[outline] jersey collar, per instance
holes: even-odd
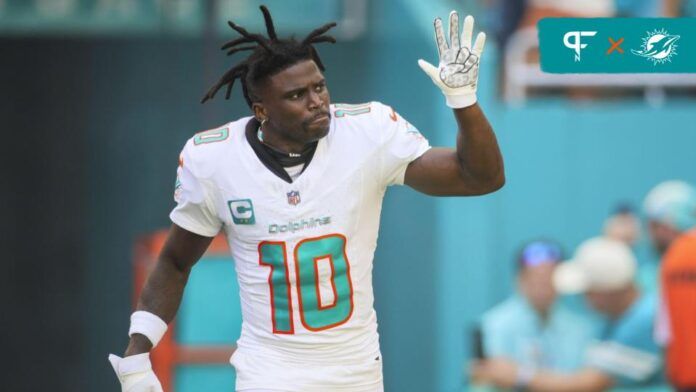
[[[267,168],[275,175],[288,183],[294,182],[279,160],[259,139],[257,135],[257,131],[260,127],[260,123],[257,119],[252,117],[247,124],[245,128],[245,136],[252,149],[258,158],[263,164]],[[310,152],[309,150],[306,155],[306,160],[302,172],[308,167],[313,157],[316,150],[316,143]]]

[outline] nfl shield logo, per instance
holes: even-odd
[[[291,205],[295,205],[299,204],[301,200],[300,197],[299,191],[291,191],[287,193],[287,199],[289,204]]]

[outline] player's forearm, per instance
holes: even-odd
[[[585,370],[578,373],[570,374],[558,374],[550,372],[541,372],[536,374],[530,382],[527,389],[534,392],[600,392],[611,388],[612,382],[610,378],[602,373],[594,370]]]
[[[176,264],[165,258],[161,258],[153,271],[150,275],[142,292],[138,303],[137,310],[147,311],[156,315],[168,324],[174,318],[182,299],[183,293],[190,271],[190,267],[178,267]],[[134,334],[131,338],[125,353],[126,356],[138,354],[149,351],[152,347],[151,343],[145,336],[138,334]]]
[[[189,266],[180,266],[165,257],[161,257],[155,268],[149,277],[140,297],[138,304],[137,309],[147,311],[156,314],[163,320],[168,323],[173,319],[177,311],[182,298],[183,292],[191,270]]]
[[[459,129],[457,139],[457,157],[462,174],[468,178],[480,184],[481,187],[493,191],[502,187],[505,181],[503,159],[493,129],[478,104],[464,108],[454,109],[454,113]]]
[[[191,269],[204,253],[213,239],[212,237],[205,237],[186,230],[173,223],[155,268],[148,279],[142,292],[136,310],[150,312],[167,324],[174,318],[180,304],[185,286]],[[152,346],[151,342],[145,336],[134,333],[126,352],[126,356],[146,352],[150,350]],[[160,340],[161,334],[155,339]],[[166,324],[162,327],[166,329]]]

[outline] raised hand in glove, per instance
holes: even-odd
[[[450,42],[448,46],[444,33],[441,18],[434,19],[435,34],[439,55],[439,63],[437,67],[421,59],[417,62],[423,70],[442,91],[446,98],[447,105],[453,108],[463,108],[475,104],[477,100],[476,93],[480,60],[485,42],[485,33],[479,32],[473,45],[471,44],[473,34],[474,18],[469,15],[464,20],[464,24],[460,42],[459,27],[459,17],[457,11],[451,11],[449,18],[449,30]]]

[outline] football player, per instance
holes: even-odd
[[[390,107],[378,102],[353,105],[331,104],[323,65],[313,44],[336,41],[326,34],[335,24],[319,27],[302,40],[278,37],[268,10],[261,6],[268,36],[251,33],[230,21],[228,25],[242,36],[222,46],[230,54],[249,50],[251,55],[225,73],[203,98],[204,103],[225,86],[228,99],[234,82],[238,78],[252,115],[195,135],[187,142],[180,156],[171,231],[131,318],[130,341],[123,359],[111,354],[110,360],[125,392],[162,390],[151,368],[149,352],[160,340],[177,310],[191,269],[220,230],[226,233],[239,282],[243,322],[241,335],[231,362],[236,371],[236,389],[243,391],[383,391],[382,368],[373,300],[372,267],[383,197],[388,186],[405,184],[428,195],[452,196],[485,195],[504,185],[503,161],[492,129],[477,102],[476,92],[480,58],[486,35],[479,33],[472,45],[473,17],[465,17],[461,37],[457,12],[450,13],[448,42],[440,19],[435,19],[435,34],[440,57],[438,67],[421,60],[419,65],[443,92],[457,122],[456,148],[432,148],[418,130]]]

